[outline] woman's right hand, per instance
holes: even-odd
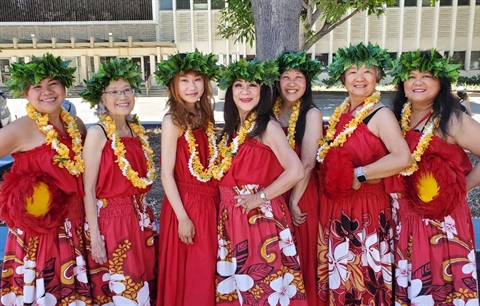
[[[291,203],[289,206],[289,210],[292,218],[292,221],[295,226],[299,226],[306,221],[306,213],[302,212],[298,205],[299,204],[295,204]]]
[[[95,262],[99,264],[103,264],[107,262],[107,257],[106,252],[105,243],[101,237],[100,234],[98,239],[92,239],[91,246],[92,258]]]
[[[178,227],[178,234],[181,241],[186,244],[193,244],[193,240],[195,235],[195,227],[192,221],[187,217],[184,219],[179,220]]]

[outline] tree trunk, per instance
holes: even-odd
[[[255,25],[256,45],[256,55],[260,60],[273,59],[282,52],[287,51],[298,51],[299,47],[299,31],[300,15],[302,8],[302,0],[252,0],[252,7]]]

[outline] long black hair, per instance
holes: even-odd
[[[308,111],[312,108],[318,108],[313,102],[313,96],[311,82],[305,74],[301,71],[304,76],[305,76],[306,80],[306,87],[304,95],[301,97],[301,101],[298,119],[296,124],[295,131],[295,143],[300,146],[301,146],[305,132],[306,126],[306,116]],[[276,80],[275,84],[274,97],[273,102],[275,102],[279,96],[281,99],[281,93],[280,82]]]
[[[272,107],[273,107],[272,92],[271,87],[262,84],[260,92],[260,98],[259,102],[255,108],[251,110],[247,117],[252,113],[256,112],[257,116],[254,129],[249,133],[248,137],[254,137],[258,135],[262,135],[265,130],[266,130],[268,123],[273,116]],[[225,98],[224,113],[224,117],[225,125],[222,132],[222,135],[226,133],[231,141],[241,120],[237,108],[233,99],[232,85],[227,89]]]
[[[451,90],[451,83],[448,77],[440,77],[440,89],[433,103],[433,108],[432,119],[441,116],[439,127],[443,135],[449,135],[449,128],[448,124],[452,114],[461,120],[461,110],[459,100],[458,98],[454,96]],[[398,120],[401,121],[401,113],[403,105],[406,101],[406,97],[404,87],[404,81],[400,81],[397,86],[397,91],[393,101],[393,110]],[[421,53],[423,57],[430,57],[430,51],[422,51]],[[435,56],[439,58],[443,57],[436,51]]]

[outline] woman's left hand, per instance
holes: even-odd
[[[243,195],[238,195],[233,198],[237,199],[237,203],[234,207],[241,207],[244,214],[248,214],[248,212],[259,207],[263,204],[263,200],[261,199],[259,194],[247,194]]]

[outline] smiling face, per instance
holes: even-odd
[[[364,64],[359,68],[355,65],[353,65],[348,69],[344,72],[344,84],[349,94],[350,98],[353,102],[360,103],[375,92],[375,88],[377,81],[377,76],[376,67],[372,66],[367,69]]]
[[[246,82],[242,80],[236,80],[232,86],[232,93],[234,102],[238,110],[239,114],[242,119],[245,119],[249,112],[255,108],[258,104],[260,100],[260,96],[261,88],[260,84],[253,82]]]
[[[200,99],[204,92],[204,81],[201,75],[197,73],[193,72],[189,72],[178,76],[175,80],[177,88],[177,91],[182,100],[188,105],[192,107],[194,106],[196,102]]]
[[[134,92],[130,84],[126,81],[122,79],[117,80],[113,81],[104,89],[101,100],[107,109],[109,114],[113,116],[126,116],[130,114],[134,107],[135,103],[135,99]]]
[[[305,75],[299,70],[295,69],[290,69],[282,73],[280,79],[280,93],[284,101],[288,103],[295,103],[302,98],[306,90],[306,86],[307,82]]]
[[[64,86],[57,80],[51,77],[47,77],[38,83],[29,87],[25,95],[25,96],[32,106],[39,112],[47,114],[52,113],[59,110],[59,108],[65,99],[66,91]]]
[[[433,103],[441,88],[440,81],[438,78],[434,77],[432,73],[427,71],[423,72],[419,72],[418,69],[410,72],[408,79],[404,81],[404,89],[406,97],[414,104],[422,104],[429,107]]]

